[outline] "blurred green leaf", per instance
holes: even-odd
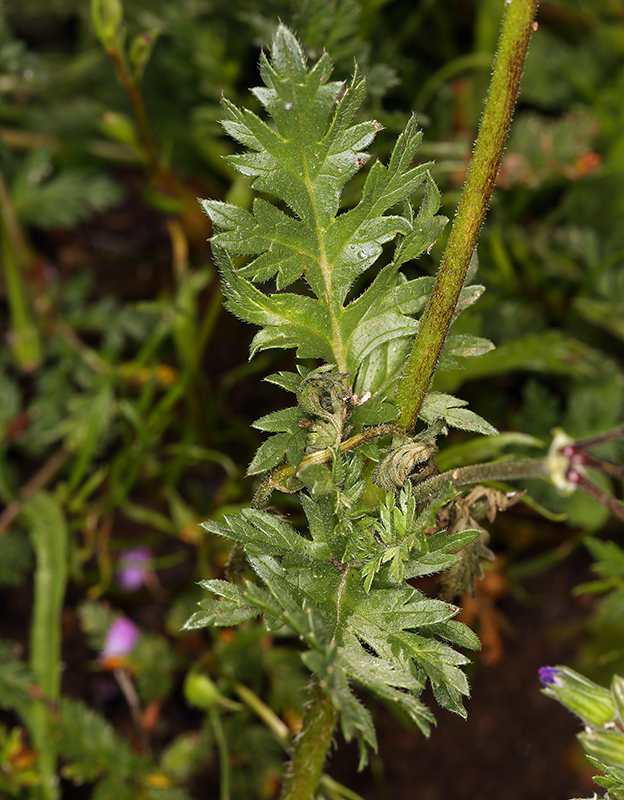
[[[547,373],[557,375],[569,375],[582,380],[598,380],[609,374],[615,376],[621,372],[615,361],[596,349],[589,346],[583,342],[556,331],[549,331],[541,334],[536,334],[497,345],[496,350],[486,353],[479,358],[466,362],[461,371],[437,373],[435,378],[434,387],[439,390],[454,391],[465,381],[502,374],[515,370]]]

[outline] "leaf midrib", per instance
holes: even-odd
[[[325,298],[331,321],[333,336],[333,350],[338,369],[342,372],[346,372],[346,358],[345,349],[340,334],[339,315],[337,315],[335,305],[332,301],[331,280],[331,267],[327,260],[323,235],[324,231],[320,226],[315,193],[313,189],[313,183],[310,177],[305,152],[302,121],[302,113],[297,92],[293,90],[293,96],[296,102],[297,116],[301,146],[303,173],[303,178],[310,201],[314,217],[313,222],[313,229],[318,241],[319,251],[319,266],[325,287]],[[318,299],[322,301],[323,297]]]

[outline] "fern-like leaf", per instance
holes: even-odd
[[[435,215],[441,202],[427,164],[412,165],[422,137],[414,115],[398,139],[387,166],[375,161],[368,173],[358,205],[340,213],[340,199],[344,186],[369,159],[366,149],[381,127],[375,120],[355,122],[366,88],[357,70],[349,86],[329,81],[332,63],[326,53],[309,72],[301,48],[293,34],[281,24],[274,39],[271,62],[263,55],[259,66],[265,86],[253,90],[273,120],[273,128],[249,110],[240,110],[224,99],[224,130],[248,148],[248,152],[228,157],[233,168],[253,178],[252,188],[276,200],[279,205],[259,196],[250,211],[220,201],[201,201],[217,232],[212,241],[223,270],[228,309],[263,328],[252,341],[251,353],[271,347],[296,347],[299,358],[319,358],[337,365],[340,371],[356,374],[364,360],[393,340],[414,336],[418,325],[413,316],[422,309],[431,286],[430,278],[406,282],[398,273],[399,265],[432,247],[447,219]],[[346,301],[355,281],[380,257],[383,245],[401,236],[396,262],[385,267],[364,294],[350,302]],[[413,220],[408,198],[424,183],[426,200]],[[303,276],[314,296],[304,296],[281,291]],[[252,285],[274,278],[278,292],[269,296]],[[247,256],[247,263],[234,271],[231,260],[235,256]],[[392,213],[401,206],[405,212]]]
[[[348,687],[350,679],[364,685],[382,697],[397,702],[426,734],[433,718],[419,698],[429,678],[439,704],[465,717],[461,696],[469,693],[466,678],[458,667],[468,660],[445,642],[476,648],[480,645],[471,630],[452,620],[460,609],[445,602],[428,598],[404,582],[404,578],[443,570],[457,561],[451,552],[477,535],[477,531],[465,531],[448,538],[444,533],[427,538],[422,531],[435,509],[421,516],[419,525],[414,526],[415,505],[409,502],[409,492],[396,503],[389,494],[377,522],[370,516],[367,522],[406,544],[400,554],[401,570],[380,562],[372,574],[367,568],[371,561],[343,560],[353,548],[334,521],[336,509],[328,499],[316,500],[304,494],[300,497],[309,523],[310,538],[300,533],[287,523],[263,511],[247,509],[239,516],[203,523],[206,530],[243,543],[253,570],[266,588],[248,582],[244,588],[219,580],[207,580],[201,584],[220,599],[203,600],[199,611],[185,624],[187,629],[213,624],[230,625],[263,613],[273,628],[289,629],[307,643],[310,650],[304,662],[327,682],[334,704],[347,715],[342,724],[346,735],[356,732],[374,746],[366,715],[358,709]],[[372,550],[392,547],[381,536]],[[335,670],[347,678],[338,681]]]

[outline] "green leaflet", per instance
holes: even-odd
[[[487,435],[495,435],[499,432],[480,416],[465,408],[467,402],[447,394],[436,392],[429,392],[426,396],[420,416],[424,420],[430,424],[439,418],[443,418],[450,426]]]
[[[217,579],[201,584],[219,598],[202,602],[185,627],[192,628],[233,623],[264,613],[271,621],[271,628],[286,628],[306,642],[310,650],[304,662],[327,682],[330,696],[342,713],[345,735],[361,734],[370,745],[375,744],[366,715],[348,689],[348,680],[356,680],[381,696],[399,703],[426,734],[433,717],[418,698],[428,678],[441,705],[463,715],[461,696],[468,694],[467,682],[459,667],[468,660],[445,642],[455,642],[465,647],[478,647],[478,640],[466,627],[452,620],[458,608],[440,600],[428,598],[404,582],[405,577],[442,570],[457,560],[451,551],[474,538],[477,531],[466,531],[447,537],[444,532],[426,537],[423,530],[435,518],[436,510],[448,497],[439,500],[437,506],[419,514],[415,525],[416,507],[407,488],[396,501],[390,492],[379,512],[369,511],[368,518],[354,512],[354,498],[348,503],[362,531],[377,529],[380,534],[367,546],[365,540],[357,555],[336,523],[336,514],[344,514],[338,485],[336,499],[316,499],[305,494],[300,496],[309,524],[309,536],[298,532],[288,523],[260,510],[245,509],[240,515],[203,523],[207,530],[244,543],[251,566],[266,588],[248,582],[243,588]],[[382,563],[371,573],[368,567],[377,548],[384,552],[396,543],[403,546],[399,557],[400,571]],[[351,468],[348,462],[343,470],[348,474]],[[356,463],[355,484],[360,466]]]
[[[433,503],[417,515],[411,485],[408,481],[396,501],[393,492],[388,492],[379,509],[379,521],[374,524],[375,540],[363,549],[369,557],[362,569],[365,591],[369,591],[375,577],[387,563],[389,578],[400,583],[407,579],[443,571],[457,564],[457,557],[452,553],[460,547],[473,541],[479,534],[478,530],[466,530],[454,535],[425,535],[425,529],[435,523],[437,511],[455,495],[453,491],[445,492]]]
[[[224,101],[224,129],[248,149],[227,159],[235,169],[253,178],[253,189],[281,202],[279,206],[257,197],[250,212],[224,202],[206,200],[201,203],[216,228],[212,243],[223,273],[227,307],[240,317],[262,327],[252,342],[251,354],[270,347],[296,348],[299,358],[319,358],[355,375],[365,359],[389,342],[413,336],[418,326],[414,316],[423,309],[432,284],[429,278],[406,282],[398,272],[399,265],[430,248],[442,231],[447,219],[436,215],[441,199],[429,172],[429,164],[412,165],[422,137],[414,115],[398,139],[387,167],[376,161],[369,171],[357,206],[340,211],[340,198],[345,184],[369,159],[366,149],[382,126],[374,121],[354,122],[364,97],[365,83],[357,71],[349,86],[329,80],[331,69],[330,57],[325,54],[309,72],[299,43],[288,29],[281,24],[274,39],[271,63],[262,55],[260,69],[265,86],[253,90],[273,120],[274,128],[249,111]],[[396,261],[382,269],[370,287],[357,299],[345,302],[357,278],[379,259],[384,244],[397,238]],[[302,276],[314,296],[304,296],[281,291]],[[425,197],[415,220],[408,199],[423,184]],[[278,292],[268,295],[252,285],[274,278]],[[235,270],[231,258],[245,255],[247,263]],[[403,204],[403,213],[394,213]]]

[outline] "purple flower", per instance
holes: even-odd
[[[540,667],[538,671],[540,681],[543,686],[557,685],[561,685],[561,681],[559,678],[560,670],[550,666]]]
[[[140,635],[140,630],[128,617],[120,617],[113,622],[107,632],[103,649],[100,655],[100,660],[105,662],[111,659],[118,659],[128,654],[136,645]]]
[[[149,564],[152,558],[152,553],[149,547],[143,546],[121,553],[118,559],[118,566],[116,574],[117,581],[123,590],[131,592],[138,590],[145,582],[149,568]]]

